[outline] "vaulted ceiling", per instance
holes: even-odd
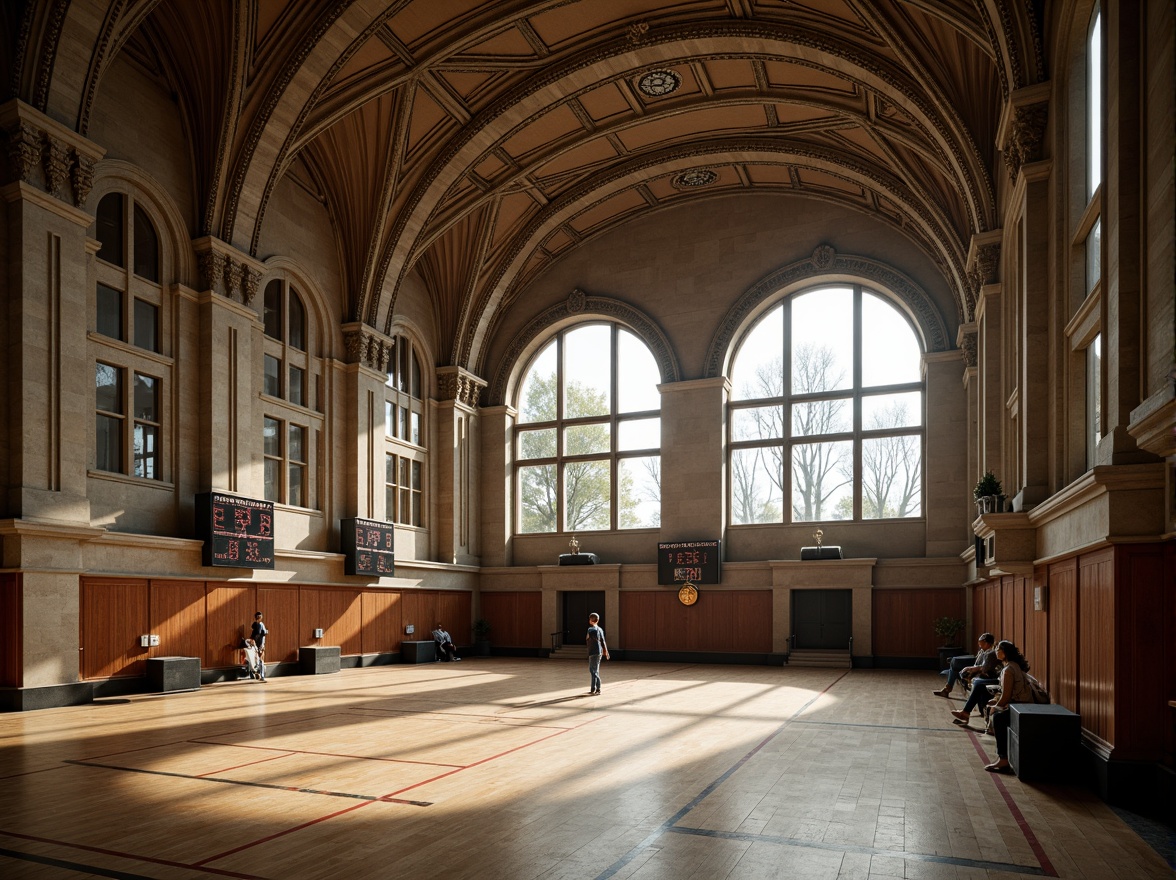
[[[553,261],[595,235],[665,206],[734,192],[775,191],[843,204],[876,217],[918,245],[939,267],[956,294],[959,320],[969,320],[975,300],[965,272],[970,240],[996,223],[997,127],[1009,91],[1045,79],[1036,3],[1019,0],[414,0],[73,0],[6,4],[7,60],[13,94],[85,135],[104,72],[121,51],[160,78],[177,97],[193,156],[193,187],[200,210],[195,234],[215,236],[255,256],[275,187],[291,174],[320,195],[339,234],[344,320],[390,328],[402,282],[414,269],[429,287],[441,340],[453,364],[468,365],[497,312]]]

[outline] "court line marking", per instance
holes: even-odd
[[[229,743],[206,740],[190,740],[191,743],[212,745],[240,749],[260,751],[280,751],[286,754],[332,757],[356,760],[367,760],[381,762],[424,766],[461,768],[466,765],[454,764],[443,762],[422,761],[398,758],[383,757],[309,750],[286,749],[273,746],[269,746]]]
[[[1043,869],[1046,876],[1055,877],[1059,876],[1032,829],[1020,810],[999,773],[989,773],[993,781],[1027,841],[1036,858]],[[977,752],[983,760],[987,762],[989,758],[978,737],[974,731],[968,729],[968,734]]]
[[[835,852],[860,854],[898,858],[909,861],[928,862],[1037,876],[1049,876],[1041,867],[985,860],[903,851],[889,850],[857,844],[818,841],[742,832],[733,832],[677,826],[666,829],[671,833],[733,840],[817,849]]]
[[[0,830],[0,834],[8,837],[56,846],[60,846],[92,853],[154,864],[188,869],[221,876],[236,878],[240,880],[265,880],[260,876],[224,869],[214,868],[148,856],[137,855],[116,850],[4,830]],[[36,859],[47,858],[12,850],[22,859]],[[100,870],[88,866],[84,869],[93,872]],[[130,874],[116,876],[138,877]]]
[[[456,774],[501,758],[505,756],[548,740],[581,729],[606,717],[602,715],[574,728],[562,729],[548,735],[464,766],[388,793],[377,800],[386,802],[405,803],[395,796]],[[202,866],[245,850],[310,827],[367,806],[376,801],[367,801],[362,803],[328,814],[206,858],[197,863]]]

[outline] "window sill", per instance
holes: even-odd
[[[176,488],[174,483],[161,480],[139,477],[120,473],[89,469],[86,475],[90,478],[170,492]]]

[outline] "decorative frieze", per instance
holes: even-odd
[[[42,158],[45,180],[45,189],[51,195],[57,198],[61,198],[69,173],[70,164],[68,151],[63,143],[50,135],[46,134],[43,139]]]
[[[1047,120],[1050,94],[1048,82],[1042,82],[1016,90],[1009,97],[1004,110],[997,137],[1006,167],[1012,179],[1016,179],[1023,165],[1041,160]]]
[[[973,323],[961,325],[957,332],[957,344],[962,354],[966,367],[975,368],[978,363],[978,350],[977,325]]]
[[[0,106],[0,137],[7,160],[7,167],[3,168],[0,183],[19,183],[40,188],[50,195],[81,208],[92,189],[94,163],[103,156],[104,151],[86,139],[17,99]]]
[[[74,150],[71,168],[71,178],[74,194],[74,203],[76,207],[82,207],[85,203],[93,186],[95,159],[77,150]]]
[[[209,236],[193,240],[193,248],[196,254],[200,289],[211,291],[250,306],[256,296],[265,265],[220,240]]]
[[[487,383],[460,367],[454,366],[448,366],[437,369],[437,380],[438,398],[442,400],[452,400],[471,408],[477,408],[482,391],[486,388]]]
[[[360,364],[383,373],[388,372],[393,350],[393,342],[391,338],[365,324],[357,322],[343,325],[344,345],[347,363]]]

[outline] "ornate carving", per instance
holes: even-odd
[[[369,326],[361,323],[354,323],[343,328],[346,359],[348,363],[358,363],[383,373],[387,372],[393,349],[392,341]]]
[[[7,133],[7,150],[9,162],[9,173],[14,180],[25,182],[29,180],[35,167],[41,156],[41,145],[40,132],[26,122],[21,122]]]
[[[569,295],[567,302],[567,309],[570,314],[578,314],[584,311],[586,300],[586,294],[580,288],[575,288]]]
[[[960,341],[962,355],[966,366],[972,368],[976,367],[978,362],[977,345],[977,335],[975,331],[962,334]]]
[[[1043,103],[1015,109],[1002,149],[1005,164],[1011,178],[1016,178],[1025,163],[1041,160],[1042,156],[1041,149],[1043,141],[1047,117],[1047,105]]]
[[[439,400],[453,400],[471,408],[476,408],[482,391],[485,387],[486,383],[467,371],[459,367],[444,367],[437,370],[437,384]]]
[[[225,271],[226,258],[224,254],[213,250],[197,253],[198,273],[202,289],[220,293]]]
[[[629,43],[633,45],[640,45],[644,43],[651,25],[644,21],[639,21],[629,25],[627,32],[627,38]]]
[[[833,247],[827,244],[823,244],[814,249],[811,259],[814,266],[818,269],[823,271],[828,269],[832,265],[835,255],[835,251]]]
[[[244,271],[243,264],[234,260],[226,258],[224,268],[224,296],[231,298],[240,290]]]
[[[45,134],[42,155],[46,190],[50,195],[59,198],[67,180],[70,168],[69,153],[65,144],[49,135]]]
[[[93,158],[74,149],[73,156],[73,162],[71,168],[71,178],[74,194],[74,203],[76,207],[82,207],[85,203],[93,186],[94,166],[95,162]]]
[[[245,305],[251,305],[258,291],[262,273],[249,267],[244,267],[244,273],[242,281],[242,289]]]
[[[362,363],[364,355],[366,352],[366,335],[363,329],[355,329],[344,332],[345,349],[348,363]]]

